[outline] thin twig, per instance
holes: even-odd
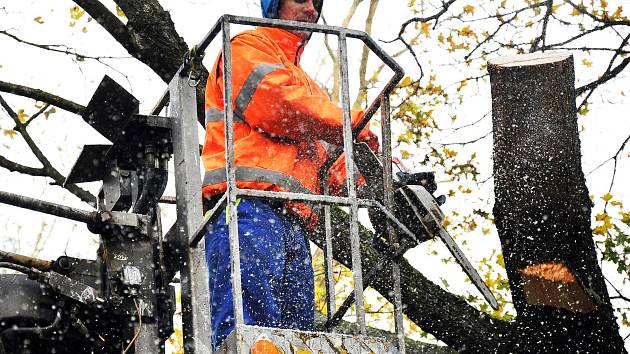
[[[437,144],[441,146],[446,146],[459,145],[463,146],[477,142],[483,139],[484,139],[492,134],[492,131],[487,132],[487,133],[480,137],[469,141],[463,142],[440,143]]]
[[[28,41],[18,37],[15,35],[3,30],[0,30],[0,33],[21,43],[41,49],[59,53],[68,55],[72,55],[80,59],[89,59],[96,60],[100,62],[101,59],[126,59],[131,58],[128,56],[93,56],[85,54],[79,53],[74,49],[65,45],[61,44],[41,44]]]
[[[132,55],[136,53],[137,49],[126,25],[119,19],[104,5],[100,1],[94,0],[72,0],[78,5],[100,24],[106,31]]]
[[[397,37],[389,41],[385,40],[381,42],[387,43],[391,43],[396,41],[400,41],[409,51],[412,55],[416,63],[420,70],[420,79],[424,76],[423,69],[421,65],[415,52],[409,43],[402,37],[405,32],[407,27],[408,26],[413,23],[427,23],[431,21],[435,20],[435,28],[440,17],[447,12],[449,8],[456,0],[450,0],[446,2],[443,1],[441,10],[434,14],[430,16],[426,17],[416,17],[406,20],[401,26]]]
[[[43,168],[36,168],[28,166],[23,165],[9,160],[2,156],[0,156],[0,167],[4,168],[12,172],[16,172],[33,176],[49,176]]]
[[[24,124],[26,126],[27,126],[36,118],[47,110],[50,106],[49,102],[48,104],[47,102],[41,109],[30,117]]]
[[[55,185],[63,185],[65,181],[65,177],[59,173],[57,169],[54,168],[48,159],[33,140],[27,130],[25,123],[20,122],[17,114],[7,103],[1,95],[0,98],[0,104],[13,120],[16,126],[14,130],[18,131],[35,156],[42,165],[42,170],[45,172],[47,177],[53,179]],[[69,184],[64,186],[65,188],[83,201],[95,207],[96,198],[89,192],[73,184]]]
[[[542,45],[541,50],[544,52],[546,42],[547,28],[550,16],[551,16],[553,7],[553,0],[548,0],[544,3],[547,8],[545,15],[543,19],[543,25],[542,30],[540,36],[537,37],[532,44],[530,49],[530,53],[534,52],[538,49],[538,45],[542,40]]]
[[[618,295],[617,297],[611,297],[611,299],[615,298],[619,298],[624,300],[630,302],[630,298],[627,297],[623,295],[619,289],[606,277],[604,277],[604,278],[609,285],[613,288]]]
[[[611,59],[607,68],[603,74],[597,79],[588,84],[582,86],[576,89],[576,94],[580,95],[585,92],[593,89],[615,77],[622,71],[623,71],[628,64],[630,64],[630,57],[626,57],[620,64],[613,68],[612,67],[615,61],[620,54],[619,51],[627,44],[630,39],[630,34],[626,36],[618,48],[620,49],[615,53]]]

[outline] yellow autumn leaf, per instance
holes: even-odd
[[[19,109],[17,113],[17,117],[20,122],[22,123],[26,122],[26,121],[29,116],[25,113],[24,109]]]
[[[451,158],[457,156],[457,151],[444,147],[443,150],[444,154],[449,158]]]
[[[477,34],[471,29],[469,25],[467,25],[457,32],[460,34],[458,35],[465,37],[477,37]]]
[[[429,23],[427,22],[423,22],[421,26],[421,33],[425,35],[425,37],[429,38]]]
[[[602,198],[605,202],[607,202],[611,200],[612,199],[612,195],[609,193],[605,194]]]
[[[483,235],[489,235],[491,233],[491,229],[489,228],[482,228],[482,231]]]
[[[497,256],[497,264],[503,267],[505,267],[505,263],[503,254],[501,253],[500,252]]]
[[[473,5],[468,4],[466,5],[465,5],[463,9],[464,13],[469,14],[474,14],[475,8]]]
[[[463,88],[467,86],[467,80],[462,80],[462,82],[461,80],[457,89],[456,89],[458,92],[462,90]]]
[[[446,216],[443,221],[442,223],[442,227],[446,228],[447,227],[451,224],[451,218],[450,220],[449,216]]]
[[[608,2],[605,0],[600,0],[600,6],[605,9],[608,5]]]
[[[75,21],[71,21],[69,24],[70,27],[74,27],[76,24],[76,22]]]
[[[613,206],[617,206],[621,208],[623,208],[623,203],[619,201],[612,201],[611,204]]]
[[[55,108],[56,107],[51,107],[48,111],[44,112],[44,115],[46,119],[48,119],[50,115],[57,112]]]
[[[34,18],[34,21],[38,23],[39,24],[43,24],[44,22],[41,16],[38,16]]]
[[[443,44],[445,40],[444,34],[443,33],[439,33],[438,37],[437,38],[439,42]]]
[[[75,20],[79,20],[85,13],[85,11],[78,6],[75,5],[70,8],[70,14],[71,18]]]
[[[4,129],[3,131],[3,135],[7,136],[11,138],[12,138],[18,133],[14,130],[8,129]]]
[[[408,86],[412,83],[412,79],[408,76],[407,76],[400,82],[399,86],[404,87],[404,86]]]
[[[82,29],[83,34],[84,33],[87,33],[88,31],[88,29],[85,25]]]
[[[593,234],[600,235],[602,235],[606,233],[612,226],[611,224],[606,224],[595,227],[593,230]]]
[[[119,17],[126,17],[126,16],[123,10],[117,5],[116,8],[116,12]]]
[[[592,67],[592,65],[593,63],[587,59],[583,59],[582,62],[583,65],[587,67]]]
[[[595,216],[595,220],[598,221],[603,221],[604,223],[608,222],[611,218],[607,213],[599,213]]]
[[[573,7],[573,12],[572,10],[571,16],[579,16],[583,14],[583,11],[586,11],[586,8],[583,6],[585,5],[578,5],[577,7]]]

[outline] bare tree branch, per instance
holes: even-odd
[[[325,33],[324,38],[324,44],[328,54],[331,59],[333,63],[333,83],[332,88],[330,93],[331,101],[337,104],[339,103],[339,96],[340,78],[338,73],[339,71],[339,57],[335,53],[329,42],[329,35]],[[323,24],[327,24],[326,20],[322,15]]]
[[[488,36],[482,41],[477,44],[463,59],[468,60],[476,50],[478,50],[480,47],[494,38],[502,28],[502,27],[518,17],[518,13],[513,16],[510,20],[502,22],[497,27],[493,33]]]
[[[364,0],[353,0],[353,2],[350,7],[346,16],[342,22],[342,27],[347,27],[357,10],[358,6]]]
[[[544,3],[547,9],[543,19],[543,25],[542,30],[540,36],[537,37],[532,44],[530,49],[530,53],[536,52],[539,48],[538,44],[542,41],[542,46],[541,48],[543,52],[545,47],[546,42],[547,28],[550,16],[552,15],[553,7],[553,0],[548,0]]]
[[[184,54],[188,51],[188,47],[184,40],[178,33],[168,11],[164,10],[158,0],[115,0],[116,4],[123,10],[128,19],[126,27],[131,38],[134,51],[130,53],[147,65],[167,83],[182,64]],[[165,57],[164,52],[173,54]],[[202,76],[206,79],[207,71]]]
[[[615,298],[619,299],[623,299],[625,301],[630,302],[630,298],[627,297],[623,295],[619,289],[606,277],[604,277],[604,278],[609,285],[610,286],[613,288],[618,295],[616,296],[611,296],[611,299],[615,299]]]
[[[27,126],[35,119],[47,110],[50,106],[49,102],[48,104],[47,102],[41,109],[30,117],[24,124],[26,126]]]
[[[547,48],[544,49],[551,49],[549,48],[559,47],[575,41],[588,35],[592,33],[598,32],[604,30],[604,29],[612,27],[612,25],[605,24],[603,25],[594,27],[590,29],[582,31],[578,34],[567,39],[561,42],[552,44],[545,47]]]
[[[331,59],[333,63],[333,83],[331,91],[331,100],[335,103],[339,103],[339,97],[340,83],[339,70],[340,64],[339,57],[330,45],[329,39],[329,35],[327,33],[324,37],[324,44],[326,48],[327,52]],[[343,27],[347,27],[354,16],[359,5],[364,0],[354,0],[350,7],[341,25]],[[323,16],[323,21],[326,25],[326,20]],[[368,17],[368,21],[370,21],[370,17]]]
[[[367,84],[368,80],[366,78],[367,64],[370,52],[368,47],[364,45],[362,51],[362,52],[359,70],[359,91],[355,100],[353,104],[353,108],[357,109],[361,108],[361,104],[367,100]],[[373,18],[377,9],[379,1],[377,0],[371,0],[369,9],[364,30],[368,35],[371,35],[372,29]]]
[[[5,92],[34,99],[38,101],[45,102],[75,114],[82,115],[85,109],[85,107],[79,104],[41,90],[7,82],[0,81],[0,92]]]
[[[492,131],[490,131],[479,137],[468,141],[462,142],[438,143],[440,144],[437,145],[443,146],[447,146],[458,145],[463,146],[477,142],[491,135],[492,133]]]
[[[62,44],[40,44],[28,41],[20,38],[6,31],[0,30],[0,34],[2,34],[8,37],[13,39],[18,42],[41,49],[59,53],[74,56],[79,59],[91,59],[96,60],[100,62],[101,59],[122,59],[127,57],[101,56],[93,56],[85,54],[79,53],[74,49]]]
[[[612,175],[611,180],[609,186],[608,193],[610,193],[611,192],[615,182],[617,171],[618,161],[619,157],[625,148],[625,147],[630,140],[630,136],[628,136],[621,145],[617,152],[616,153],[613,157],[614,163]],[[604,210],[605,212],[608,205],[609,201],[605,202]]]
[[[131,35],[123,22],[114,14],[110,11],[98,0],[72,0],[93,18],[120,44],[132,55],[136,52]]]
[[[42,165],[42,169],[45,175],[53,179],[55,185],[62,186],[66,178],[58,172],[52,165],[48,159],[30,136],[26,129],[26,124],[21,122],[15,112],[0,95],[0,104],[14,121],[16,125],[15,129],[19,132],[35,156]],[[83,201],[95,207],[96,198],[92,194],[73,184],[65,185],[65,188]]]
[[[442,9],[436,13],[430,16],[426,17],[415,17],[410,19],[406,21],[402,24],[397,38],[391,41],[399,40],[406,30],[407,26],[413,23],[423,23],[435,20],[437,21],[443,14],[447,12],[449,8],[456,0],[450,0],[444,3],[443,1]]]
[[[9,160],[2,156],[0,156],[0,167],[4,168],[12,172],[16,172],[33,176],[48,176],[43,168],[36,168],[23,165]]]
[[[618,66],[611,70],[612,67],[618,56],[621,55],[621,51],[630,39],[630,34],[624,38],[618,49],[611,59],[608,66],[603,74],[596,80],[588,84],[583,86],[576,89],[576,94],[579,95],[583,93],[588,90],[589,92],[578,107],[578,111],[587,104],[588,100],[594,92],[596,88],[600,85],[617,76],[630,62],[630,57],[625,58]],[[614,175],[613,178],[614,181]]]
[[[575,1],[567,0],[565,1],[569,4],[580,13],[587,16],[596,22],[599,22],[611,25],[630,25],[630,20],[613,20],[606,18],[601,18],[588,11],[587,11],[586,7],[582,4],[578,5],[573,2]]]
[[[430,16],[426,17],[415,17],[410,19],[406,21],[402,24],[397,37],[392,40],[382,42],[387,43],[391,43],[395,41],[400,41],[407,49],[411,54],[420,70],[420,77],[418,80],[422,79],[424,75],[423,69],[415,52],[409,43],[404,39],[403,34],[405,33],[407,26],[413,23],[427,23],[435,19],[434,29],[437,25],[438,21],[441,16],[447,12],[449,8],[456,0],[450,0],[442,3],[442,8],[436,13]]]
[[[630,57],[626,57],[620,64],[615,67],[611,70],[604,71],[604,74],[597,79],[590,83],[583,86],[577,88],[576,91],[577,94],[580,95],[588,90],[593,89],[610,80],[614,78],[621,72],[630,64]]]

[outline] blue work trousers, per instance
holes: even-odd
[[[244,319],[245,324],[272,327],[306,330],[314,330],[314,281],[309,248],[295,217],[289,216],[281,209],[272,207],[266,201],[251,199],[242,199],[238,205],[238,220]],[[209,228],[205,234],[206,260],[208,264],[212,338],[213,346],[217,348],[234,328],[234,321],[229,244],[225,210]]]

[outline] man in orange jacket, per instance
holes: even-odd
[[[251,189],[320,194],[319,169],[328,157],[326,146],[342,144],[342,110],[330,101],[326,93],[299,66],[300,57],[310,36],[309,32],[260,27],[236,35],[231,41],[234,123],[234,147],[237,187]],[[314,321],[313,276],[309,248],[302,231],[313,220],[311,208],[301,203],[278,203],[253,199],[243,199],[238,206],[239,236],[240,241],[244,316],[246,324],[307,330],[313,330]],[[212,315],[213,345],[218,346],[233,329],[233,320],[227,219],[221,215],[209,229],[205,237]],[[202,157],[206,171],[203,183],[203,196],[208,200],[216,200],[226,189],[222,56],[217,58],[207,81],[205,100],[206,116],[206,134]],[[316,23],[323,4],[323,0],[260,0],[264,17]],[[329,182],[333,190],[340,190],[345,178],[344,162],[341,158],[331,169]],[[378,150],[378,139],[366,128],[358,137]],[[352,111],[352,124],[357,125],[363,113]]]

